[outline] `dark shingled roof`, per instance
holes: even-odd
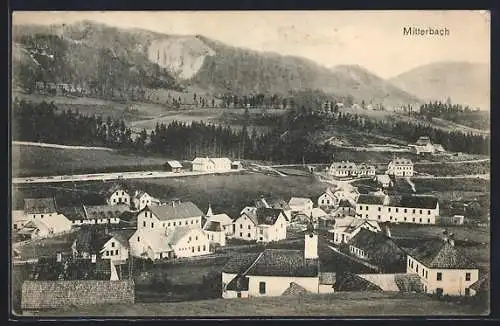
[[[57,212],[55,198],[25,198],[24,201],[24,210],[25,214],[38,214],[53,213]]]
[[[349,240],[348,244],[364,251],[370,261],[374,262],[381,267],[397,265],[400,262],[406,259],[406,254],[392,239],[388,237],[382,232],[373,232],[366,229],[362,228],[353,238]]]
[[[178,202],[171,204],[173,203],[157,206],[148,206],[143,209],[148,210],[155,214],[158,219],[163,221],[167,220],[187,218],[204,216],[204,214],[194,203],[190,202]]]
[[[25,281],[22,286],[21,308],[24,310],[39,310],[61,308],[71,306],[81,306],[95,304],[135,303],[134,282],[128,280],[120,281],[73,280],[75,281]]]
[[[485,275],[478,279],[478,281],[477,281],[470,286],[474,291],[478,292],[482,290],[484,290],[489,291],[490,287],[490,283],[489,276],[490,275],[486,274]]]
[[[259,225],[265,224],[263,225],[274,225],[280,214],[282,212],[284,216],[283,210],[279,209],[267,208],[258,208],[256,212],[256,216]]]
[[[357,203],[359,204],[378,205],[383,205],[384,201],[384,197],[382,196],[370,195],[364,194],[360,194]]]
[[[294,282],[291,282],[289,287],[284,291],[282,295],[285,296],[299,296],[305,294],[306,294],[310,291],[307,291],[305,288],[298,284]]]
[[[349,200],[345,199],[341,199],[339,202],[339,205],[337,206],[342,207],[352,207],[352,206]]]
[[[409,208],[415,208],[434,209],[436,208],[438,201],[439,200],[435,197],[431,196],[402,196],[399,201],[395,206]]]
[[[303,250],[270,249],[266,249],[259,257],[247,272],[246,275],[265,276],[278,276],[301,277],[316,277],[319,273],[319,261],[316,259],[305,259]]]
[[[255,260],[259,257],[260,253],[237,253],[236,255],[232,256],[223,268],[221,272],[233,274],[238,274],[242,273],[248,269]]]
[[[118,218],[124,213],[129,211],[129,207],[125,205],[94,205],[90,206],[84,206],[86,213],[86,219],[105,219]]]
[[[96,229],[92,228],[85,228],[78,231],[76,239],[75,238],[76,244],[76,250],[81,253],[85,252],[91,254],[98,254],[101,249],[106,242],[112,238],[112,236],[101,231],[97,231]]]
[[[108,233],[112,236],[112,237],[116,239],[121,245],[127,248],[129,248],[129,240],[136,231],[137,230],[129,229],[123,229],[121,230],[114,230]]]
[[[210,220],[206,222],[203,228],[203,230],[207,231],[216,232],[221,232],[222,230],[221,223],[216,221],[210,221]]]
[[[477,264],[453,245],[446,241],[439,239],[432,239],[427,241],[411,251],[409,255],[424,265],[428,268],[445,269],[476,269],[478,268]]]
[[[58,212],[63,215],[70,220],[81,220],[85,219],[85,212],[82,205],[78,206],[72,206],[62,207],[58,208]]]
[[[337,280],[336,287],[335,291],[357,291],[355,292],[363,291],[367,291],[384,292],[380,287],[369,281],[355,274],[349,273],[345,273],[341,278]]]
[[[249,281],[248,277],[247,277],[243,275],[238,275],[231,280],[226,287],[226,290],[233,291],[248,291]]]

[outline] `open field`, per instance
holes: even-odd
[[[431,298],[424,295],[406,294],[351,292],[339,292],[339,293],[320,295],[310,295],[295,297],[279,297],[236,299],[223,299],[189,302],[142,304],[112,305],[71,308],[40,314],[44,316],[180,316],[309,316],[358,316],[362,314],[366,316],[387,316],[391,315],[404,316],[436,316],[479,315],[489,313],[486,309],[468,304],[461,304],[442,301]]]
[[[210,201],[214,213],[224,212],[234,217],[245,207],[261,196],[275,196],[280,197],[288,201],[292,196],[307,197],[317,197],[325,190],[326,185],[311,177],[288,176],[284,177],[250,173],[245,173],[236,175],[211,175],[183,178],[131,180],[129,183],[148,192],[154,196],[161,198],[179,198],[183,200],[191,200],[205,212]]]
[[[62,149],[56,148],[19,145],[14,144],[12,147],[12,174],[14,177],[19,176],[40,176],[70,174],[111,172],[134,171],[146,170],[154,168],[159,169],[165,163],[168,158],[157,156],[149,156],[129,154],[116,151],[98,150]]]

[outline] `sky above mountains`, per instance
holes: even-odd
[[[124,28],[140,28],[168,34],[202,35],[219,40],[230,45],[262,51],[276,52],[281,54],[305,57],[327,67],[343,64],[355,64],[363,66],[384,78],[390,78],[418,66],[438,61],[464,61],[490,64],[490,13],[485,11],[321,11],[301,12],[297,11],[263,12],[258,11],[236,12],[225,11],[221,12],[199,12],[17,12],[13,14],[13,24],[70,24],[84,19]],[[403,36],[403,27],[434,28],[447,28],[450,32],[448,36]]]

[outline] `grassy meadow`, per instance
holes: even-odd
[[[105,305],[71,308],[50,312],[46,312],[40,315],[57,317],[68,316],[129,316],[192,316],[196,317],[207,316],[252,316],[256,317],[287,316],[331,317],[356,316],[449,316],[485,315],[489,312],[485,308],[472,305],[441,301],[424,295],[410,294],[377,293],[357,292],[338,292],[338,293],[319,295],[309,295],[294,297],[278,297],[235,299],[220,299],[188,302],[168,303],[143,303],[116,305]]]

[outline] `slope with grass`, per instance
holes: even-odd
[[[359,316],[432,316],[483,315],[489,313],[486,309],[470,305],[440,301],[422,295],[356,292],[341,292],[327,295],[308,295],[297,297],[280,297],[237,299],[221,299],[191,302],[114,305],[96,306],[76,308],[69,308],[53,312],[47,312],[42,315],[46,316],[156,316],[256,316],[316,316],[320,317]]]

